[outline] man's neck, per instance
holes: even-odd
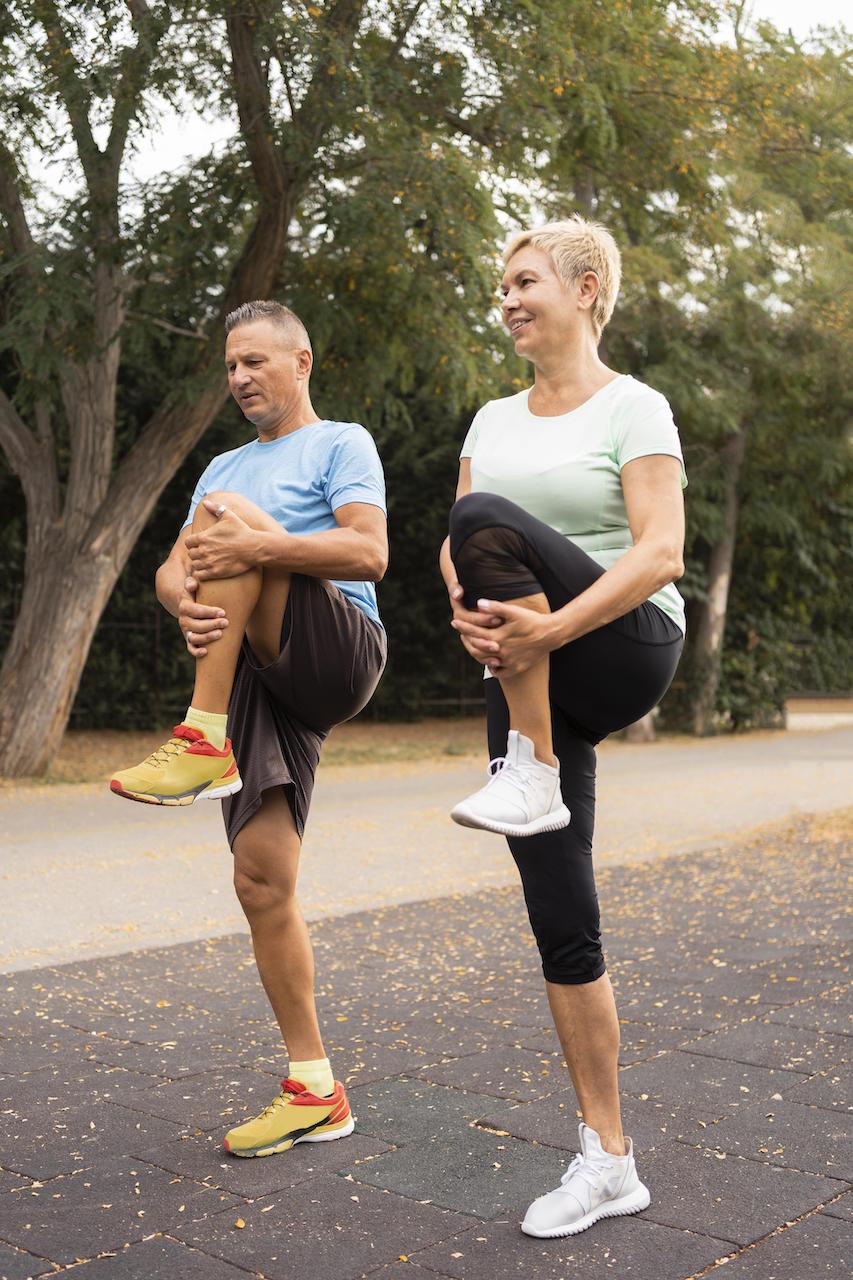
[[[321,421],[320,417],[316,413],[309,399],[297,406],[285,412],[279,419],[262,425],[256,424],[258,438],[261,443],[266,443],[292,433],[309,424]]]

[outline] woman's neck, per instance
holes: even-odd
[[[535,363],[535,381],[530,393],[529,404],[532,411],[544,416],[560,415],[576,408],[619,375],[602,362],[595,347],[588,346],[550,361],[546,359]]]

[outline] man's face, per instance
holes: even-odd
[[[230,391],[246,418],[260,429],[272,429],[296,409],[305,390],[311,366],[310,352],[298,345],[296,335],[270,320],[262,319],[235,328],[226,337],[225,357]]]

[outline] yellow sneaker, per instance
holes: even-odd
[[[281,1081],[282,1091],[260,1115],[229,1131],[222,1142],[225,1149],[233,1155],[244,1157],[264,1156],[285,1151],[298,1143],[328,1141],[348,1136],[355,1128],[344,1086],[336,1080],[334,1092],[327,1098],[314,1096],[298,1081],[288,1078]]]
[[[197,798],[218,799],[238,792],[242,786],[230,740],[226,740],[224,750],[218,750],[195,728],[182,724],[173,728],[173,737],[138,766],[115,774],[109,783],[111,791],[122,797],[146,803],[176,806],[190,805]]]

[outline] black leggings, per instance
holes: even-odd
[[[599,911],[591,857],[595,806],[595,743],[643,716],[657,704],[672,681],[683,646],[682,631],[661,609],[647,601],[626,615],[550,653],[550,693],[554,751],[560,762],[562,796],[572,815],[570,825],[560,831],[507,841],[520,873],[530,920],[540,951],[545,978],[553,983],[572,984],[594,981],[605,972],[599,925]],[[554,612],[589,587],[605,570],[563,535],[505,498],[489,493],[472,493],[455,502],[450,515],[451,555],[468,609],[474,609],[478,598],[509,600],[544,592]],[[505,755],[509,723],[508,710],[498,679],[485,681],[489,748],[491,756]]]

